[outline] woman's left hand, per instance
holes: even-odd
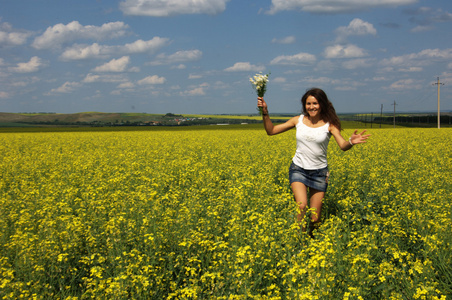
[[[351,137],[351,140],[352,144],[358,144],[365,143],[368,138],[369,138],[370,134],[365,135],[363,134],[367,131],[365,130],[358,134],[358,130],[355,130]]]

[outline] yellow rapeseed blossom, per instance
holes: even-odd
[[[344,153],[332,142],[328,151],[331,177],[322,212],[322,224],[310,238],[295,220],[297,210],[288,183],[287,173],[295,147],[294,133],[269,137],[260,129],[136,131],[124,132],[0,133],[0,299],[320,299],[444,299],[451,295],[452,189],[452,129],[418,129],[375,129],[369,142]],[[344,130],[345,137],[353,131]]]

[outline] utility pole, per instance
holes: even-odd
[[[437,83],[432,84],[435,85],[437,85],[437,107],[437,117],[438,129],[440,129],[440,86],[445,84],[443,83],[441,83],[439,77],[437,77]]]
[[[381,129],[382,122],[382,118],[383,104],[381,104],[381,108],[380,121],[380,127]]]
[[[394,129],[395,127],[395,117],[396,105],[397,105],[395,100],[393,104],[392,104],[394,107],[394,113],[393,117]]]

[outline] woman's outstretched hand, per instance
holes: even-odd
[[[367,131],[365,130],[358,134],[358,130],[355,130],[351,137],[351,140],[352,144],[358,144],[365,143],[366,141],[370,136],[370,134],[365,135],[363,134]]]
[[[264,97],[258,97],[257,100],[258,100],[257,102],[257,106],[258,108],[262,107],[263,114],[268,114],[268,108],[266,103],[264,99],[262,98]]]

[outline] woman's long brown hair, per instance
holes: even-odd
[[[306,103],[308,96],[312,96],[318,100],[320,107],[320,115],[323,121],[328,122],[336,127],[341,131],[341,123],[332,104],[329,100],[326,94],[322,89],[318,88],[312,88],[307,90],[301,99],[303,110],[304,115],[308,117],[308,113],[306,109]]]

